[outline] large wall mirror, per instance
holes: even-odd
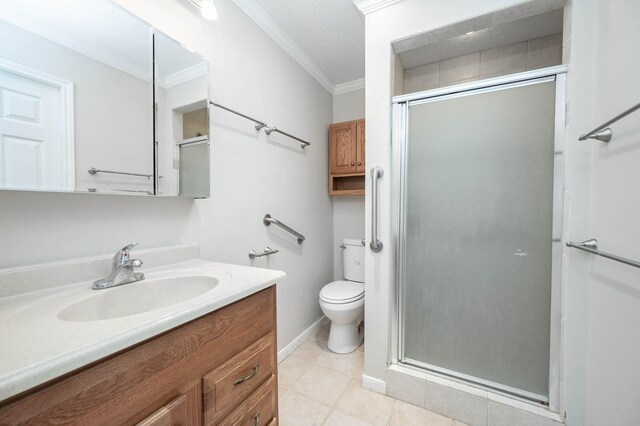
[[[3,0],[0,4],[0,144],[0,189],[200,197],[209,197],[209,66],[206,60],[109,0]]]

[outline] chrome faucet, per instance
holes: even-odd
[[[132,243],[117,251],[113,259],[111,273],[105,277],[93,282],[92,289],[103,289],[134,282],[142,280],[145,278],[144,273],[138,272],[134,272],[134,268],[138,268],[142,266],[143,262],[138,259],[130,259],[130,250],[139,243]]]

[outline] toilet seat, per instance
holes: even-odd
[[[328,284],[323,287],[320,292],[320,300],[326,303],[333,304],[345,304],[354,302],[364,298],[364,283],[349,281],[335,281]]]

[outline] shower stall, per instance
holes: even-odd
[[[393,160],[392,207],[395,232],[397,297],[393,359],[398,363],[537,403],[554,406],[557,401],[559,382],[561,247],[562,228],[565,67],[555,67],[396,97],[393,102]]]

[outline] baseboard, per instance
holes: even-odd
[[[386,382],[382,380],[363,374],[362,377],[362,387],[384,395],[386,395]]]
[[[310,337],[319,329],[326,318],[327,317],[323,316],[319,319],[278,352],[278,363],[280,363],[285,359],[299,346],[306,340]]]

